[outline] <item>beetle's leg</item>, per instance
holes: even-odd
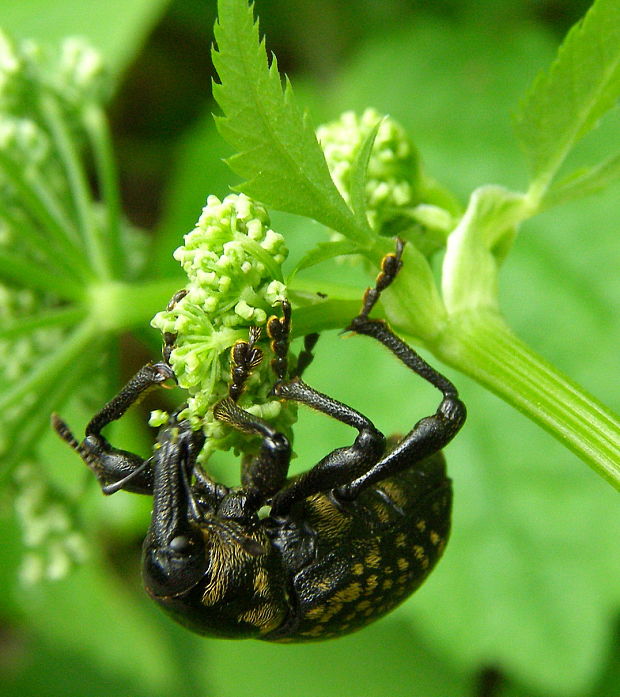
[[[279,516],[286,514],[294,503],[316,493],[333,489],[354,480],[373,466],[383,455],[385,448],[385,437],[367,417],[352,408],[310,387],[297,377],[289,381],[277,384],[274,392],[278,397],[303,403],[333,418],[357,429],[358,435],[352,445],[333,450],[311,469],[297,478],[286,488],[274,497],[272,507],[272,515]]]
[[[354,318],[347,329],[356,333],[371,336],[383,344],[410,369],[442,392],[443,398],[434,415],[421,419],[390,453],[366,472],[353,481],[340,487],[335,493],[342,499],[353,499],[365,488],[408,467],[427,456],[440,450],[454,437],[465,421],[467,409],[458,397],[458,393],[452,382],[434,369],[400,338],[396,336],[384,321],[371,319],[367,316],[383,291],[393,281],[401,266],[402,242],[398,240],[397,252],[385,257],[375,287],[366,291],[360,314]]]
[[[312,333],[305,336],[303,348],[300,352],[294,369],[289,372],[288,355],[290,341],[291,319],[291,305],[286,299],[281,302],[283,313],[282,317],[271,316],[267,324],[267,331],[271,341],[271,348],[274,355],[271,365],[276,376],[277,382],[282,382],[288,378],[300,377],[314,359],[313,350],[319,338],[319,333]]]
[[[383,321],[369,320],[368,315],[384,290],[394,279],[402,265],[403,242],[398,239],[396,252],[385,257],[374,287],[366,290],[360,314],[352,320],[348,330],[372,336],[392,350],[408,367],[442,391],[444,397],[435,415],[422,419],[388,456],[382,458],[385,448],[385,438],[366,417],[349,407],[311,388],[298,379],[277,383],[274,391],[277,396],[301,402],[357,429],[360,433],[352,446],[333,451],[274,498],[272,512],[276,516],[286,513],[295,502],[312,494],[331,489],[341,499],[352,500],[365,488],[409,466],[414,462],[439,450],[453,438],[465,419],[465,409],[453,384],[429,365],[412,349],[394,334]]]
[[[137,455],[114,447],[101,435],[101,430],[110,423],[118,418],[151,387],[159,385],[172,376],[171,368],[163,362],[153,365],[149,364],[143,367],[112,400],[107,403],[93,418],[86,427],[84,440],[80,443],[75,438],[66,424],[57,414],[52,414],[52,425],[61,438],[67,442],[82,458],[98,479],[104,493],[112,493],[120,488],[136,493],[152,494],[152,473],[149,461],[145,461]]]
[[[249,462],[244,462],[243,484],[247,491],[250,500],[260,506],[282,487],[287,477],[291,454],[290,444],[286,436],[276,430],[267,422],[240,408],[231,398],[227,397],[216,404],[213,413],[217,419],[226,423],[241,432],[262,437],[260,452]]]
[[[265,421],[240,408],[236,403],[252,370],[260,363],[263,357],[263,351],[255,345],[261,334],[260,328],[250,327],[249,341],[237,341],[231,349],[231,378],[227,397],[214,406],[214,414],[217,419],[227,423],[238,431],[262,437],[261,449],[258,455],[243,458],[241,472],[242,485],[246,491],[251,504],[261,505],[281,487],[286,479],[290,460],[290,445],[287,438],[274,429]]]
[[[288,377],[288,356],[291,315],[290,304],[286,300],[282,302],[283,317],[270,317],[267,328],[274,357],[271,366],[277,378],[273,392],[278,397],[303,403],[358,429],[359,435],[351,446],[334,450],[310,470],[296,479],[293,483],[274,497],[272,504],[272,515],[284,515],[295,502],[320,491],[328,490],[353,479],[365,471],[382,456],[385,445],[385,438],[366,417],[344,404],[336,401],[303,383],[299,376],[312,360],[312,350],[318,339],[318,333],[306,336],[304,346],[292,376]]]
[[[456,388],[449,380],[435,370],[404,342],[392,332],[383,321],[366,319],[352,322],[351,328],[358,333],[373,337],[385,345],[408,367],[429,382],[443,393],[443,398],[434,415],[423,418],[413,428],[387,456],[376,463],[366,472],[353,481],[338,488],[335,493],[339,498],[350,500],[356,498],[362,490],[410,466],[414,463],[440,450],[448,444],[460,429],[466,419],[466,408],[459,398]]]
[[[231,399],[236,402],[243,391],[245,384],[253,369],[262,361],[263,353],[261,349],[255,346],[261,335],[261,331],[259,327],[251,327],[249,331],[249,341],[237,341],[231,349],[231,379],[228,392]]]
[[[319,333],[313,333],[305,336],[304,339],[304,345],[298,356],[297,363],[293,371],[291,371],[290,378],[298,377],[301,378],[306,369],[312,362],[314,358],[313,350],[319,338]]]
[[[274,316],[270,317],[267,323],[267,331],[268,335],[271,340],[271,347],[274,357],[271,362],[272,369],[275,374],[278,383],[284,381],[288,375],[288,362],[289,340],[291,324],[291,308],[290,304],[286,299],[281,302],[282,308],[282,317]]]

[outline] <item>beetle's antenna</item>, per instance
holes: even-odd
[[[76,452],[90,468],[94,460],[92,453],[85,449],[80,442],[79,443],[68,426],[56,412],[52,413],[50,418],[52,427],[60,437],[63,440]]]

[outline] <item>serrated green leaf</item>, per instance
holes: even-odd
[[[222,135],[239,152],[227,161],[231,168],[246,180],[238,189],[271,207],[311,218],[363,244],[368,244],[372,234],[367,224],[362,227],[341,196],[333,182],[309,117],[297,107],[289,81],[283,89],[275,57],[269,66],[264,41],[259,40],[258,23],[254,21],[252,7],[244,0],[219,0],[215,36],[218,48],[213,50],[213,60],[221,83],[213,85],[213,94],[225,115],[215,120]]]
[[[307,252],[300,260],[295,267],[287,280],[288,283],[300,270],[308,268],[338,256],[353,254],[360,251],[359,246],[350,240],[345,239],[323,242],[318,244]]]
[[[620,95],[620,4],[615,0],[597,0],[581,22],[574,26],[565,39],[551,67],[537,77],[521,105],[515,124],[518,138],[529,162],[535,199],[541,195],[574,145],[595,126],[600,118],[614,106]]]
[[[540,204],[541,209],[547,209],[579,197],[586,196],[601,190],[614,180],[620,178],[620,154],[611,157],[593,167],[577,170],[555,184],[547,191]]]

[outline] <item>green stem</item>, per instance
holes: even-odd
[[[0,396],[0,413],[13,405],[19,405],[31,395],[40,393],[57,380],[62,380],[62,375],[81,354],[93,346],[100,335],[99,327],[95,321],[90,319],[81,324],[53,351],[40,360],[24,380],[18,382]]]
[[[552,435],[575,453],[616,488],[620,490],[620,420],[611,411],[535,353],[509,330],[498,314],[477,312],[454,317],[433,349],[440,359],[469,375],[543,427]]]
[[[118,174],[109,126],[108,122],[103,111],[97,103],[91,103],[83,110],[83,121],[86,133],[89,140],[93,154],[95,167],[107,218],[107,230],[106,243],[109,248],[109,256],[113,263],[117,267],[123,263],[124,257],[121,247],[121,230],[122,212],[120,196]],[[112,268],[112,272],[118,277],[122,276],[123,268]]]
[[[24,169],[20,167],[5,154],[0,151],[0,168],[17,192],[21,200],[21,205],[47,233],[63,255],[66,261],[70,263],[76,277],[86,279],[87,275],[79,247],[79,239],[71,224],[66,218],[61,206],[53,193],[41,179],[37,171],[29,170],[26,177]]]
[[[20,255],[9,252],[0,248],[0,278],[12,281],[26,288],[35,288],[48,292],[65,299],[73,300],[82,298],[85,293],[81,284],[69,276],[61,276],[57,272],[46,269],[31,260],[24,258]]]
[[[4,340],[13,339],[30,334],[32,332],[44,328],[67,327],[76,325],[84,319],[86,311],[85,307],[77,305],[48,310],[44,310],[37,314],[5,323],[0,329],[0,339]]]
[[[50,428],[50,414],[62,404],[77,390],[84,385],[85,376],[88,371],[92,371],[92,356],[85,351],[73,356],[70,370],[63,371],[62,378],[54,381],[39,397],[36,402],[28,411],[28,417],[22,421],[14,433],[9,452],[4,453],[0,470],[0,483],[30,454],[40,441],[43,433]]]
[[[96,322],[99,328],[99,332],[117,332],[147,325],[155,313],[163,309],[173,294],[183,287],[183,279],[179,277],[172,277],[158,280],[127,283],[112,281],[91,286],[89,290],[90,302],[90,315]]]
[[[63,165],[78,220],[78,226],[82,234],[91,266],[96,276],[101,279],[107,279],[111,277],[107,248],[93,218],[93,202],[86,174],[75,144],[75,140],[70,133],[56,100],[51,94],[45,94],[41,100],[41,109],[52,136]]]

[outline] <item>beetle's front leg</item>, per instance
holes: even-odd
[[[74,449],[96,476],[105,494],[110,494],[120,489],[141,494],[152,494],[153,478],[149,460],[145,460],[130,452],[113,447],[101,434],[101,430],[111,422],[121,417],[130,406],[141,398],[148,389],[161,384],[172,376],[172,369],[166,363],[146,364],[129,382],[125,387],[94,416],[86,427],[84,440],[79,443],[65,422],[56,414],[52,415],[52,425],[60,437]]]

